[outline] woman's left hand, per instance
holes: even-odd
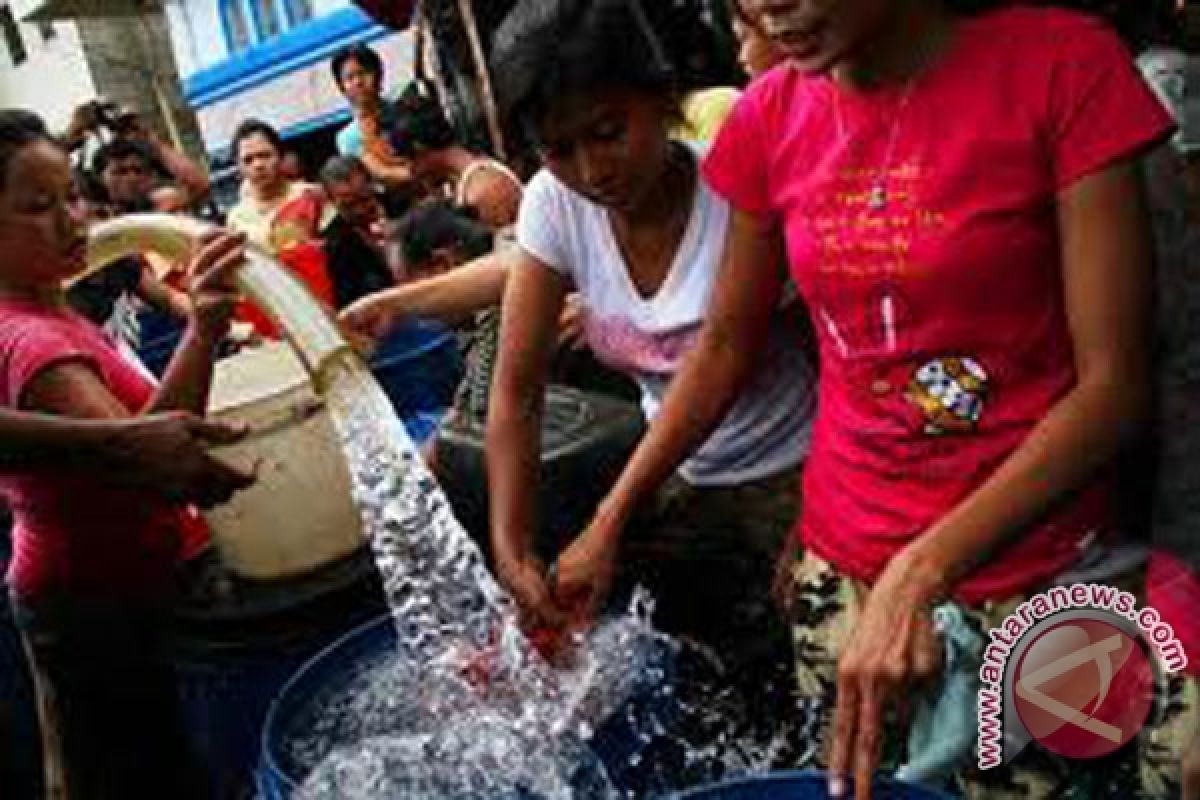
[[[593,620],[601,608],[611,588],[616,566],[622,523],[600,510],[585,530],[565,550],[556,561],[556,577],[552,591],[559,604],[570,609],[575,624],[586,624]]]
[[[939,587],[939,582],[928,579],[912,568],[912,560],[901,554],[892,561],[868,594],[856,624],[839,658],[836,704],[830,765],[830,793],[836,797],[846,796],[846,776],[853,773],[856,800],[870,800],[872,776],[879,762],[883,738],[884,709],[905,696],[910,687],[933,678],[940,668],[941,652],[929,613],[929,605]]]

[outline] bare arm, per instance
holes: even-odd
[[[208,196],[210,189],[210,182],[206,171],[177,149],[152,133],[148,133],[145,139],[163,166],[186,196],[186,205],[190,207],[199,203]]]
[[[233,427],[185,414],[159,414],[136,418],[72,419],[50,414],[2,409],[0,413],[0,474],[69,468],[91,470],[98,478],[149,491],[173,502],[194,502],[206,507],[226,501],[235,491],[251,484],[255,476],[218,462],[207,453],[209,447],[237,441],[245,432]],[[117,411],[106,404],[105,410]]]
[[[883,705],[935,671],[938,651],[928,615],[928,605],[989,558],[1053,504],[1085,484],[1099,467],[1109,462],[1141,422],[1149,401],[1148,328],[1151,278],[1150,239],[1136,166],[1129,161],[1085,178],[1059,194],[1058,207],[1065,303],[1077,378],[1075,386],[1057,402],[1024,441],[980,487],[892,559],[870,591],[858,623],[839,658],[838,683],[830,772],[839,779],[853,767],[858,785],[868,784],[878,758]]]
[[[381,159],[364,146],[360,159],[372,177],[387,187],[406,191],[412,184],[414,180],[411,167],[407,162],[393,163],[388,163]]]
[[[564,278],[523,251],[514,251],[511,274],[505,294],[497,365],[491,393],[486,435],[486,454],[491,514],[491,540],[500,576],[516,595],[523,608],[550,623],[559,621],[531,552],[532,538],[536,523],[535,499],[540,460],[540,425],[549,364],[557,330],[557,319],[567,291]]]
[[[1152,271],[1150,237],[1136,165],[1128,162],[1083,179],[1062,193],[1058,201],[1066,305],[1078,381],[989,480],[911,546],[911,559],[938,584],[952,585],[1061,497],[1085,484],[1097,468],[1109,462],[1141,425],[1149,402],[1149,314]]]
[[[341,312],[340,319],[352,332],[377,340],[404,318],[417,317],[451,321],[499,304],[503,296],[509,270],[508,254],[492,253],[445,273],[385,290],[360,299]]]
[[[191,278],[191,297],[189,321],[181,342],[167,368],[161,384],[152,401],[145,411],[182,410],[202,414],[206,408],[215,351],[226,331],[237,296],[234,273],[244,260],[244,237],[226,234],[207,237],[199,247],[189,266],[188,273]]]
[[[615,572],[620,536],[640,502],[654,493],[673,472],[718,426],[755,367],[755,355],[764,352],[772,313],[777,306],[785,282],[779,269],[782,242],[770,222],[735,212],[727,236],[724,256],[700,338],[673,378],[659,412],[606,499],[599,506],[589,526],[559,555],[555,599],[569,609],[573,618],[586,623],[600,611]]]

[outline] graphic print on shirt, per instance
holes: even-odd
[[[916,369],[905,390],[904,397],[922,412],[925,419],[924,432],[934,436],[950,433],[968,433],[974,430],[983,412],[988,390],[988,376],[983,367],[972,357],[938,357],[926,362]]]
[[[911,327],[910,306],[905,297],[904,284],[921,274],[911,255],[916,238],[945,227],[944,214],[921,207],[919,187],[925,176],[925,167],[910,159],[886,170],[885,176],[880,169],[843,165],[857,160],[862,148],[849,147],[840,166],[833,166],[824,187],[807,202],[808,228],[816,251],[811,281],[822,286],[818,293],[827,300],[814,309],[817,324],[824,329],[839,356],[851,362],[870,353],[896,359],[913,344],[905,341],[904,331]],[[887,206],[875,210],[869,204],[873,186],[887,185]],[[847,284],[870,283],[869,301],[838,302],[860,292]]]
[[[587,340],[599,360],[614,369],[651,374],[671,374],[677,369],[686,354],[695,343],[699,333],[699,326],[695,325],[659,333],[650,333],[640,330],[627,317],[619,315],[604,315],[589,311],[586,318]]]
[[[810,229],[819,251],[813,280],[821,284],[828,302],[816,308],[817,323],[823,328],[838,355],[853,371],[855,362],[881,364],[854,382],[866,397],[908,421],[904,425],[915,433],[929,437],[973,433],[982,418],[989,392],[989,374],[976,356],[922,352],[921,343],[912,340],[911,331],[917,327],[905,288],[907,283],[928,279],[912,251],[922,237],[937,236],[947,225],[943,212],[923,205],[921,188],[927,169],[913,158],[886,170],[854,166],[835,167],[820,200],[810,206]],[[880,185],[886,186],[887,205],[880,207],[870,204]],[[842,163],[857,162],[862,150],[850,146]],[[849,283],[869,283],[868,289],[847,289]],[[896,405],[901,396],[905,406]]]

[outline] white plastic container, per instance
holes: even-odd
[[[246,468],[258,463],[258,480],[253,486],[236,494],[231,502],[205,513],[216,546],[230,569],[245,577],[262,580],[290,578],[345,557],[363,544],[360,518],[352,500],[349,472],[327,409],[315,393],[308,375],[288,344],[275,342],[249,349],[216,364],[209,407],[210,417],[242,423],[250,429],[248,435],[237,443],[214,450],[214,456]]]

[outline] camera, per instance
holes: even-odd
[[[128,110],[123,109],[113,102],[108,100],[96,100],[93,105],[95,119],[97,123],[115,133],[122,133],[128,131],[136,121],[136,113]]]

